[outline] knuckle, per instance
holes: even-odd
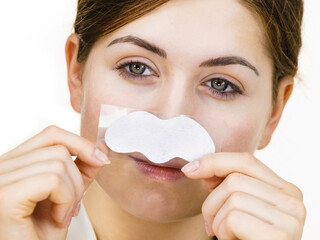
[[[298,202],[295,206],[294,208],[295,212],[295,215],[300,219],[303,221],[305,221],[306,217],[306,208],[304,204],[302,202]]]
[[[302,202],[300,205],[300,217],[303,221],[304,222],[305,222],[307,215],[307,211],[306,207]]]
[[[241,219],[242,217],[240,212],[235,210],[231,211],[230,211],[226,218],[226,226],[230,229],[236,230],[236,228],[238,225],[237,223],[242,220]]]
[[[288,220],[288,224],[292,227],[290,228],[293,229],[296,231],[300,230],[301,229],[301,225],[300,221],[296,218],[292,216],[289,216],[287,222]]]
[[[302,202],[295,198],[291,196],[287,196],[284,202],[286,203],[286,207],[288,208],[288,212],[289,211],[300,219],[303,220],[305,220],[306,216],[306,208],[304,204]]]
[[[71,157],[69,152],[67,148],[68,147],[66,147],[63,145],[55,145],[54,148],[55,148],[58,155],[58,157],[60,157],[62,159],[69,159]]]
[[[53,173],[49,173],[47,177],[47,179],[50,184],[50,187],[51,185],[54,189],[59,187],[60,185],[61,187],[62,181],[62,180],[59,174],[55,173],[51,172]]]
[[[242,174],[238,173],[232,173],[228,175],[225,180],[226,187],[229,189],[234,189],[235,187],[235,185],[239,184],[243,179],[243,178]]]
[[[51,133],[49,134],[57,132],[59,129],[56,125],[49,125],[51,126],[47,126],[43,131],[43,132],[47,133]]]
[[[286,182],[283,187],[282,190],[283,190],[291,195],[295,196],[298,199],[302,201],[303,201],[304,195],[303,197],[303,193],[300,188],[299,189],[296,185],[292,184],[294,183]]]
[[[241,157],[243,161],[247,164],[254,164],[258,161],[257,158],[254,157],[251,153],[247,152],[243,152],[242,154],[241,152]]]
[[[232,209],[236,208],[239,204],[239,202],[243,200],[244,194],[240,192],[233,192],[230,196],[228,200],[227,201],[228,206],[231,210]]]
[[[68,191],[68,192],[65,193],[63,197],[64,197],[64,201],[70,205],[71,206],[73,206],[76,202],[75,196],[74,196],[73,192]]]
[[[60,170],[57,170],[49,174],[47,178],[51,187],[52,187],[52,190],[56,190],[61,188],[65,188],[69,190],[67,190],[67,194],[68,195],[64,196],[66,201],[68,202],[75,203],[77,196],[75,189],[66,182],[65,181],[62,176],[63,175],[60,171],[59,173]],[[57,165],[58,166],[60,163],[57,164]]]
[[[45,135],[47,135],[52,138],[57,136],[58,134],[61,130],[60,128],[55,125],[51,125],[47,127],[42,131]]]
[[[292,184],[291,184],[293,191],[294,195],[299,199],[302,201],[303,201],[304,195],[303,197],[303,193],[300,188],[299,189],[296,185]]]
[[[83,138],[82,137],[82,141],[84,148],[88,149],[95,148],[94,144],[88,140]]]
[[[50,162],[52,163],[51,164],[50,169],[56,173],[60,174],[58,175],[64,174],[65,170],[66,172],[66,167],[63,161],[59,160],[54,160]]]

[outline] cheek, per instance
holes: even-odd
[[[210,115],[203,113],[199,113],[199,116],[207,116],[196,119],[208,132],[215,144],[216,148],[216,152],[249,152],[253,153],[259,144],[260,139],[264,131],[267,120],[265,112],[252,112],[247,109],[242,109],[242,111],[236,111],[235,109],[226,111],[221,109],[221,111],[216,111],[212,114],[212,110]]]
[[[252,129],[246,129],[245,127],[239,126],[239,128],[231,129],[226,135],[221,144],[221,151],[238,152],[253,152],[255,148],[256,142],[255,140],[257,139],[256,133],[252,132]]]
[[[240,118],[236,121],[230,122],[226,128],[225,132],[221,140],[221,151],[238,152],[248,152],[253,153],[256,149],[264,129],[264,120],[257,117],[256,119],[252,118],[252,119],[245,118],[241,120]]]
[[[106,104],[122,106],[127,106],[126,102],[128,99],[125,95],[121,90],[121,86],[116,83],[115,79],[109,76],[105,72],[101,72],[95,69],[95,71],[89,69],[83,77],[83,95],[81,113],[81,135],[89,139],[90,140],[95,141],[96,139],[99,122],[100,110],[101,104]]]

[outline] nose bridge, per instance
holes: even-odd
[[[186,115],[192,115],[193,109],[193,89],[191,84],[187,82],[186,78],[181,76],[176,78],[169,81],[165,81],[161,88],[158,98],[155,102],[153,108],[157,113],[158,117],[165,119],[171,118],[181,114]]]

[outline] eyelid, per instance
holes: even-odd
[[[231,82],[223,78],[219,77],[220,78],[216,77],[214,78],[212,78],[202,83],[208,90],[209,91],[211,96],[217,99],[222,100],[229,100],[233,99],[239,95],[243,95],[242,89],[241,91],[238,86]],[[227,86],[228,87],[224,90],[220,91],[211,86],[211,83],[210,85],[206,84],[209,83],[215,80],[215,79],[219,79],[226,82]],[[231,88],[231,91],[225,91],[229,88]]]
[[[119,61],[121,63],[116,64],[116,66],[112,69],[115,70],[121,66],[125,65],[126,64],[135,63],[139,63],[144,65],[150,69],[158,78],[159,76],[159,71],[157,67],[152,62],[152,61],[147,58],[143,57],[143,59],[140,58],[142,57],[133,56],[132,57],[128,57],[124,58]],[[151,63],[146,63],[146,62],[150,62]]]
[[[242,93],[246,92],[245,91],[245,89],[241,82],[226,74],[216,74],[208,77],[208,79],[203,82],[208,82],[217,79],[221,79],[227,82],[230,86],[234,86]]]

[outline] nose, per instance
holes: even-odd
[[[192,84],[188,83],[185,78],[181,77],[177,77],[171,81],[166,81],[161,87],[161,88],[153,101],[152,106],[152,112],[157,116],[162,119],[167,119],[181,115],[193,115],[195,103],[194,104],[195,97],[194,90]]]

